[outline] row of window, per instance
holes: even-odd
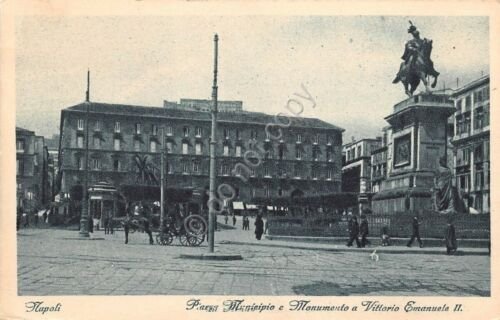
[[[476,171],[475,174],[474,184],[475,190],[481,190],[486,187],[486,189],[490,185],[486,183],[486,179],[487,177],[489,181],[489,178],[490,172],[488,171],[485,176],[485,172],[481,170],[482,171]],[[464,192],[468,192],[472,190],[470,190],[471,180],[471,175],[469,174],[462,174],[464,175],[459,175],[456,177],[457,181],[457,185],[459,190]]]
[[[459,99],[457,102],[457,109],[460,110],[462,109],[462,106],[465,106],[465,110],[470,110],[472,104],[477,103],[484,101],[488,101],[490,99],[489,86],[485,87],[473,92],[473,94],[470,94],[464,98]]]
[[[200,163],[195,161],[192,162],[184,161],[181,164],[181,172],[184,174],[196,174],[200,173]],[[227,164],[222,164],[219,168],[219,175],[224,176],[232,176],[233,172],[232,171],[234,167]],[[102,163],[100,158],[91,158],[89,164],[89,168],[92,170],[102,170]],[[123,171],[122,162],[118,159],[113,159],[113,165],[112,167],[113,171]],[[321,168],[312,168],[311,173],[311,179],[319,179],[321,176]],[[299,167],[295,167],[292,178],[299,178],[304,177],[303,169]],[[84,157],[80,156],[76,156],[76,165],[79,170],[84,170]],[[273,176],[268,166],[264,166],[262,176],[265,178],[272,178]],[[276,177],[288,177],[288,173],[284,168],[280,168]],[[326,171],[326,180],[332,180],[333,176],[333,169],[329,168]],[[174,174],[174,169],[171,163],[167,162],[166,166],[168,174]],[[239,176],[246,173],[242,172],[241,167],[237,167],[234,175]],[[249,168],[250,171],[249,176],[256,177],[255,169]],[[139,168],[134,165],[133,171],[138,172]]]
[[[242,157],[242,147],[238,145],[234,147],[234,154],[232,154],[230,145],[223,145],[223,156],[229,156]],[[117,151],[121,151],[122,149],[123,142],[121,138],[113,138],[113,150]],[[315,162],[319,160],[321,151],[318,145],[312,148],[312,158]],[[150,140],[149,147],[149,152],[158,152],[160,145],[156,140]],[[101,149],[101,144],[102,140],[98,135],[93,138],[93,149]],[[304,151],[300,146],[297,146],[295,152],[295,158],[299,160],[303,159]],[[202,143],[196,141],[194,148],[195,155],[202,155]],[[134,151],[139,152],[143,151],[142,148],[142,142],[134,138]],[[77,138],[77,148],[84,148],[84,136],[78,133]],[[189,154],[190,145],[183,141],[181,148],[181,153],[185,155]],[[284,148],[280,146],[277,151],[277,159],[283,160],[286,152]],[[266,152],[264,156],[267,159],[273,159],[275,156],[273,148],[269,148]],[[333,161],[333,152],[330,148],[326,148],[326,161]],[[167,140],[166,145],[167,153],[173,153],[174,149],[173,143]]]
[[[141,134],[143,130],[142,123],[135,123],[134,128],[134,134]],[[85,123],[83,119],[77,119],[77,128],[80,132],[84,130],[84,123]],[[158,126],[152,123],[151,128],[151,134],[155,136],[159,134]],[[114,133],[121,133],[121,122],[114,122]],[[173,136],[173,126],[165,126],[165,134],[168,136]],[[183,137],[190,137],[190,127],[184,125],[183,130]],[[230,138],[231,129],[225,128],[223,130],[223,136],[225,140]],[[102,128],[101,121],[97,120],[94,126],[94,131],[100,132]],[[319,144],[320,138],[320,134],[316,134],[312,136],[312,144]],[[250,139],[258,139],[258,130],[250,130]],[[202,133],[203,131],[201,127],[195,127],[195,137],[202,137]],[[303,143],[303,134],[297,133],[295,137],[296,139],[296,143]],[[328,146],[329,145],[333,144],[333,136],[327,135],[326,137]],[[240,140],[241,138],[240,130],[235,128],[235,134],[236,140]],[[271,134],[276,134],[268,131],[265,131],[266,140],[270,140],[272,138]]]

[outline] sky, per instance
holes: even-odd
[[[219,100],[241,100],[245,110],[275,114],[287,111],[285,103],[297,93],[303,93],[302,84],[315,99],[316,107],[306,104],[302,116],[318,118],[345,129],[343,142],[380,135],[394,104],[406,98],[402,85],[391,83],[399,67],[405,42],[412,37],[406,32],[411,19],[422,36],[433,40],[433,59],[435,67],[441,74],[437,88],[455,88],[466,83],[489,73],[489,29],[487,17],[329,16],[172,16],[126,17],[122,16],[62,17],[27,16],[16,22],[16,125],[35,131],[39,135],[49,137],[59,132],[60,110],[85,100],[87,68],[91,73],[90,101],[162,107],[163,100],[177,101],[181,98],[210,99],[213,73],[213,34],[219,34]]]

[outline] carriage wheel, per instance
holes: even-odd
[[[188,239],[188,235],[186,234],[180,234],[179,236],[179,240],[181,244],[181,245],[185,246],[188,246],[189,244]]]
[[[199,234],[197,235],[191,235],[187,237],[188,242],[190,246],[199,246],[204,240],[204,236],[203,234]]]
[[[161,238],[162,240],[162,245],[170,245],[172,243],[173,239],[173,234],[170,232],[166,232],[168,233],[163,234]]]

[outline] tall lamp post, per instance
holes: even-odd
[[[80,230],[79,235],[83,238],[89,238],[89,223],[88,200],[88,165],[89,143],[89,110],[90,104],[89,97],[90,71],[88,71],[87,76],[87,87],[85,104],[86,108],[85,127],[86,125],[85,134],[85,146],[84,169],[84,179],[83,183],[82,204],[82,209],[80,221]]]
[[[215,215],[216,213],[214,209],[215,191],[216,167],[215,148],[216,144],[217,112],[218,112],[217,107],[217,73],[218,51],[218,35],[215,33],[214,40],[214,74],[212,92],[212,102],[213,104],[211,112],[212,118],[211,128],[210,153],[210,161],[209,184],[209,202],[208,206],[209,210],[209,224],[208,228],[209,252],[214,253],[214,242],[215,220]]]

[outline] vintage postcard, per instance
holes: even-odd
[[[500,313],[498,270],[497,208],[494,128],[497,119],[500,23],[498,2],[380,2],[349,4],[345,2],[235,3],[112,1],[92,4],[57,1],[2,2],[0,22],[1,197],[1,262],[0,319],[196,319],[200,318],[381,319],[499,319]]]

